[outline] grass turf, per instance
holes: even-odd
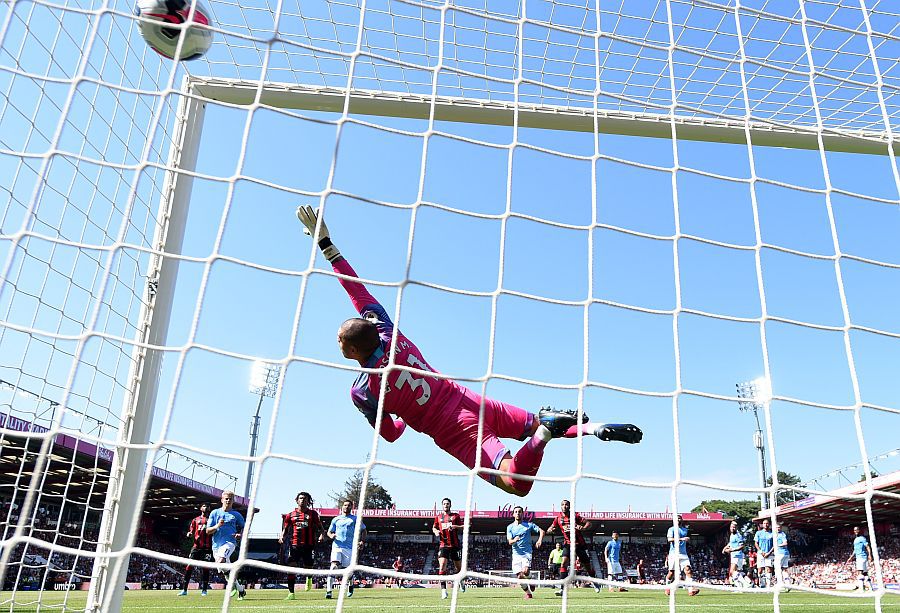
[[[358,589],[352,599],[344,599],[344,610],[365,613],[397,613],[398,609],[428,613],[450,610],[451,600],[441,600],[438,589],[413,589],[404,590],[386,589]],[[457,609],[467,612],[508,613],[512,611],[563,611],[562,600],[548,588],[539,589],[532,600],[525,600],[519,588],[472,588],[458,597]],[[580,588],[569,591],[567,610],[582,612],[599,608],[630,613],[662,613],[669,610],[669,599],[661,591],[633,590],[626,593],[594,593],[591,589]],[[175,591],[135,591],[124,593],[123,611],[137,613],[204,611],[221,611],[225,593],[218,590],[203,598],[196,590],[185,597],[179,597]],[[325,613],[335,611],[338,599],[326,600],[322,589],[305,592],[300,587],[295,601],[284,601],[287,590],[250,590],[244,601],[232,600],[228,611],[293,612]],[[676,611],[713,611],[717,613],[763,613],[775,610],[772,594],[732,594],[707,589],[692,598],[679,589],[675,599]],[[779,595],[780,610],[790,613],[873,613],[877,611],[874,598],[813,594],[794,591]],[[14,599],[12,593],[4,592],[0,597],[0,611],[21,612],[44,611],[83,611],[86,600],[86,592],[16,592]],[[881,610],[900,613],[900,595],[889,594],[881,600]]]

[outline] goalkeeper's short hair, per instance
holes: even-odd
[[[343,338],[359,351],[367,353],[372,352],[380,345],[380,338],[378,330],[375,324],[367,319],[359,318],[352,318],[347,320],[341,325],[340,332]]]

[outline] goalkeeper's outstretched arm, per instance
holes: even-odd
[[[374,324],[379,335],[390,337],[393,331],[393,325],[386,311],[371,294],[361,282],[340,278],[340,282],[349,296],[358,313],[371,324],[356,319],[346,322],[342,328],[356,324],[369,325]],[[331,240],[329,231],[324,221],[311,206],[303,205],[296,210],[297,217],[303,225],[305,234],[316,237],[318,247],[337,273],[354,278],[358,276]],[[405,431],[406,423],[401,419],[385,414],[380,426],[379,433],[388,442],[395,442]],[[361,350],[357,347],[342,342],[342,351],[346,357],[357,360],[363,367],[375,350]],[[361,401],[355,402],[372,427],[375,428],[377,417],[377,406]]]

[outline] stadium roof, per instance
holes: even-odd
[[[104,505],[113,451],[67,434],[57,434],[54,438],[47,466],[43,468],[40,484],[41,504],[61,504],[64,500],[69,503],[84,504],[89,502],[92,508],[99,509]],[[144,513],[152,515],[156,521],[181,520],[193,518],[202,502],[215,503],[221,496],[221,489],[154,466],[151,470],[151,477],[144,501]],[[16,417],[0,413],[0,428],[6,430],[0,434],[3,450],[0,454],[0,492],[11,495],[19,488],[27,487],[33,476],[43,439],[43,435],[48,429]],[[235,508],[246,509],[247,501],[244,497],[235,495]]]
[[[790,525],[807,526],[820,530],[844,528],[856,524],[863,524],[867,521],[865,505],[866,482],[860,482],[825,493],[817,494],[776,507],[774,512],[778,520]],[[874,490],[872,500],[872,514],[874,522],[894,522],[900,520],[900,471],[871,479]],[[772,516],[772,511],[761,513],[757,520]]]

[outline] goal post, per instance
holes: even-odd
[[[159,386],[159,378],[164,352],[160,348],[166,345],[186,221],[199,149],[205,103],[185,93],[186,87],[180,96],[164,185],[160,199],[157,225],[147,278],[146,299],[142,306],[140,335],[135,342],[128,395],[122,407],[122,424],[113,457],[88,599],[88,611],[120,611],[130,556],[128,550],[134,543],[138,526],[133,518],[141,513],[143,498],[152,462],[149,452],[150,437]]]
[[[434,120],[485,125],[508,126],[554,130],[671,139],[673,123],[678,139],[716,143],[747,145],[747,130],[752,145],[814,150],[819,150],[819,130],[773,122],[717,117],[670,116],[661,109],[659,113],[643,113],[565,106],[429,95],[282,83],[263,83],[234,79],[192,77],[189,90],[206,100],[241,106],[260,105],[278,108],[326,112],[342,114],[347,101],[348,114],[427,120],[434,109]],[[839,129],[835,128],[820,131],[825,150],[837,152],[888,155],[890,145],[895,155],[900,155],[900,138],[891,138],[884,132]]]

